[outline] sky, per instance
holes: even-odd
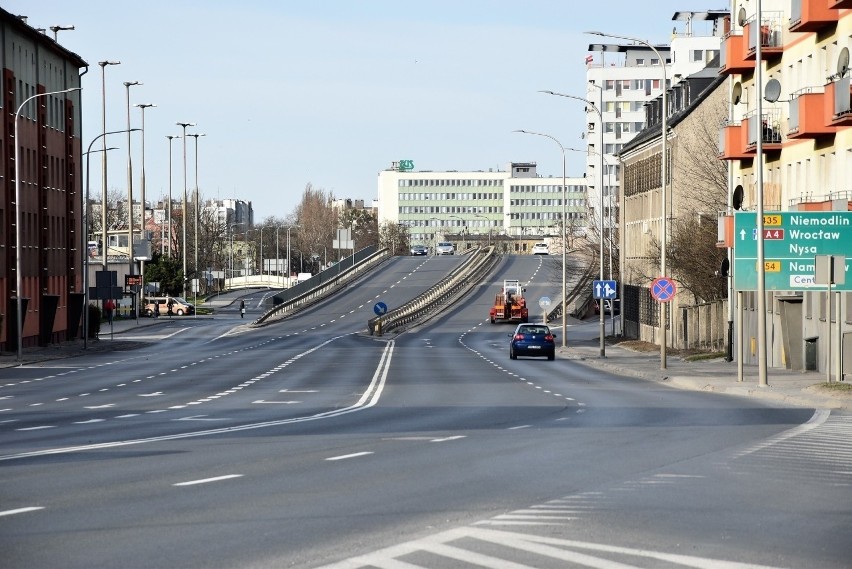
[[[451,171],[505,170],[510,162],[536,162],[540,176],[562,176],[562,150],[546,138],[513,133],[517,129],[548,133],[567,147],[581,148],[586,116],[581,102],[537,93],[544,89],[585,97],[585,61],[589,44],[603,39],[583,33],[592,30],[642,38],[655,44],[669,42],[675,11],[726,7],[678,0],[583,2],[575,0],[349,0],[244,0],[240,2],[213,0],[0,0],[3,10],[28,17],[28,24],[36,28],[73,25],[76,29],[58,32],[58,42],[90,64],[82,82],[83,147],[102,132],[102,79],[99,61],[121,61],[105,68],[104,80],[107,131],[127,128],[127,81],[143,83],[129,88],[132,128],[141,127],[141,112],[134,104],[157,104],[145,111],[145,155],[146,197],[149,203],[169,194],[169,136],[182,134],[177,122],[196,123],[186,131],[205,135],[187,142],[187,187],[194,188],[196,161],[201,198],[251,200],[257,224],[269,217],[286,218],[295,210],[308,184],[338,198],[376,200],[378,173],[402,158],[414,161],[415,170]],[[127,135],[110,136],[108,186],[126,193]],[[172,141],[172,197],[177,199],[183,192],[183,138]],[[137,132],[131,140],[135,199],[140,185],[142,136]],[[583,176],[583,154],[567,152],[569,178]],[[93,154],[90,184],[101,188],[101,162]]]

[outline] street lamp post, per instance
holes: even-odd
[[[75,30],[75,25],[53,25],[55,26],[50,26],[50,30],[54,32],[54,41],[58,43],[58,31],[66,31]]]
[[[108,187],[107,183],[108,175],[106,138],[103,139],[102,172],[102,195],[101,212],[102,248],[102,270],[107,271],[107,243],[108,239],[107,226],[107,199]],[[105,68],[109,65],[119,65],[121,61],[110,61],[106,60],[98,63],[101,68],[102,82],[102,132],[106,132],[106,112],[105,91]]]
[[[565,306],[566,294],[567,244],[566,222],[567,206],[566,165],[565,147],[554,137],[548,134],[531,131],[521,130],[516,130],[515,132],[540,136],[553,140],[560,148],[562,155],[563,168],[562,185],[562,288],[561,292],[562,318],[562,332],[561,337],[562,343],[562,347],[566,348],[566,336],[567,330],[566,317],[567,307]]]
[[[599,244],[599,279],[604,281],[604,241],[603,237],[604,231],[604,211],[603,172],[604,167],[603,154],[604,139],[603,135],[604,127],[604,123],[601,110],[592,102],[582,97],[549,91],[540,91],[547,94],[569,98],[583,102],[589,107],[595,110],[599,118],[600,124],[600,186],[599,215],[600,221],[599,225],[600,229]],[[603,309],[603,303],[599,303],[599,342],[600,356],[605,358],[605,312]]]
[[[186,128],[189,126],[195,126],[195,123],[180,122],[175,123],[183,128],[183,178],[184,184],[182,206],[182,246],[183,296],[185,299],[188,295],[186,290],[187,280],[187,255],[186,248],[187,238],[186,234],[187,228],[187,175],[186,152]]]
[[[41,93],[31,96],[24,100],[15,112],[14,121],[14,155],[15,177],[15,223],[16,255],[16,302],[17,360],[20,361],[22,357],[22,341],[23,329],[22,306],[22,266],[21,243],[21,201],[20,178],[20,149],[21,145],[19,135],[19,116],[24,106],[35,98],[81,90],[80,86],[63,90]]]
[[[198,173],[198,138],[207,135],[202,133],[187,134],[195,139],[195,179],[194,202],[194,266],[196,278],[198,280],[198,226],[200,218],[199,213],[199,196]],[[194,289],[196,305],[197,303],[197,293],[198,285]]]
[[[474,217],[478,217],[484,219],[488,228],[488,245],[490,248],[491,244],[491,226],[490,221],[487,217],[480,214],[474,214]]]
[[[172,140],[176,138],[181,138],[181,135],[165,135],[169,142],[169,186],[167,208],[167,222],[168,244],[168,255],[171,259],[172,253]],[[161,250],[164,246],[164,241],[161,236]]]
[[[142,162],[141,171],[141,186],[140,190],[141,194],[142,215],[140,233],[143,240],[145,239],[146,225],[145,214],[146,216],[146,188],[145,165],[145,108],[156,107],[156,104],[146,103],[134,105],[140,109],[141,113],[141,126],[142,148],[141,158]],[[140,262],[140,272],[142,293],[144,296],[145,280],[145,263],[144,260]]]
[[[133,238],[134,237],[132,169],[130,108],[130,87],[143,84],[138,81],[127,81],[123,83],[126,89],[127,147],[127,162],[128,218],[128,275],[134,275],[134,261]],[[138,312],[135,305],[132,309],[135,316],[138,322]],[[142,217],[144,226],[144,202]],[[132,301],[137,304],[135,294]]]
[[[587,32],[594,35],[629,41],[644,45],[652,50],[656,55],[660,63],[662,71],[661,124],[661,220],[660,237],[661,245],[661,276],[666,278],[667,272],[667,159],[667,81],[666,62],[657,49],[647,41],[637,38],[594,31]],[[660,325],[661,331],[660,354],[660,364],[662,370],[667,368],[667,340],[668,302],[662,302],[660,308]]]
[[[293,227],[299,227],[299,225],[287,225],[287,257],[286,261],[287,277],[287,283],[288,289],[291,285],[291,277],[292,269],[290,257],[291,253],[291,247],[290,232]]]
[[[123,133],[125,130],[119,130],[103,133],[94,138],[89,145],[87,150],[84,154],[86,155],[86,183],[85,206],[83,209],[83,220],[84,228],[88,228],[88,216],[90,200],[90,163],[89,159],[91,154],[96,151],[90,150],[97,140],[108,135]],[[88,248],[86,247],[83,252],[84,258],[83,271],[84,293],[84,349],[88,348],[88,332],[89,324],[88,319],[89,291],[89,277]],[[107,151],[116,148],[106,148]],[[102,255],[106,255],[105,249]],[[103,152],[102,149],[97,152]]]

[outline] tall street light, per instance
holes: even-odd
[[[198,268],[198,226],[200,217],[199,214],[199,195],[198,172],[198,138],[207,135],[202,133],[196,133],[186,135],[195,138],[195,178],[194,201],[194,267],[197,280],[199,275]],[[198,286],[196,286],[194,291],[195,295],[195,302],[197,305],[197,293]]]
[[[130,108],[130,87],[143,84],[138,81],[127,81],[123,83],[126,89],[127,144],[127,173],[128,207],[128,275],[134,275],[134,258],[133,241],[134,235],[132,169]],[[135,294],[133,298],[135,306],[132,308],[138,322],[138,304]],[[143,204],[143,226],[144,224],[144,202]]]
[[[563,169],[562,184],[562,287],[561,294],[562,332],[561,337],[562,343],[562,347],[566,348],[566,336],[567,332],[566,317],[567,307],[565,306],[566,294],[567,249],[567,234],[566,230],[567,198],[566,173],[566,158],[564,146],[554,137],[548,134],[531,131],[521,130],[515,130],[514,132],[540,136],[552,140],[559,146],[562,153],[562,165]]]
[[[188,295],[186,290],[187,280],[187,257],[186,248],[187,238],[186,234],[187,228],[187,175],[186,152],[186,128],[189,126],[195,126],[195,123],[179,122],[175,123],[183,128],[183,180],[184,182],[182,208],[182,258],[183,280],[183,293],[182,295],[185,299]]]
[[[170,259],[172,256],[172,169],[172,140],[176,138],[181,138],[181,135],[165,135],[169,142],[169,177],[168,175],[169,184],[167,212],[168,247],[168,255]],[[163,246],[164,241],[161,235],[161,249]]]
[[[478,217],[484,219],[488,228],[488,245],[490,248],[491,244],[491,226],[489,218],[483,215],[479,214],[474,214],[474,217]]]
[[[141,161],[142,159],[141,174],[141,202],[142,206],[141,231],[142,239],[145,240],[146,224],[145,216],[146,214],[146,187],[145,164],[145,108],[156,107],[156,104],[146,103],[134,105],[141,109],[141,126],[142,146]],[[143,259],[140,263],[141,288],[142,294],[144,294],[145,284],[145,263]]]
[[[53,25],[55,26],[50,26],[50,30],[54,32],[54,41],[58,43],[58,31],[66,31],[75,30],[75,25],[69,25],[67,26],[63,25]]]
[[[84,228],[88,228],[88,216],[90,200],[90,169],[89,160],[91,153],[96,152],[91,150],[92,147],[97,140],[111,134],[116,134],[123,133],[124,129],[119,131],[104,132],[93,139],[90,143],[87,150],[84,154],[86,155],[86,185],[85,206],[83,209],[83,220]],[[89,290],[89,267],[88,258],[86,257],[83,264],[84,300],[84,349],[87,348],[88,332],[88,320]],[[84,248],[84,255],[88,254],[87,248]],[[106,256],[106,251],[104,247],[103,255]],[[115,148],[106,148],[107,151]],[[103,150],[98,150],[98,152],[103,152]]]
[[[102,255],[102,270],[107,271],[107,243],[108,239],[107,226],[107,192],[108,194],[107,175],[108,170],[107,163],[107,145],[105,137],[103,140],[102,169],[102,201],[101,205]],[[102,132],[106,132],[106,120],[105,79],[105,67],[111,65],[119,65],[121,61],[111,61],[108,60],[97,63],[101,67],[102,83]]]
[[[20,361],[22,357],[22,341],[23,329],[22,306],[22,266],[21,243],[21,200],[20,177],[20,150],[21,144],[19,136],[19,116],[25,105],[35,98],[72,92],[81,90],[80,86],[63,90],[41,93],[29,97],[22,102],[15,113],[14,120],[14,155],[15,177],[15,213],[16,265],[16,302],[17,360]]]
[[[603,174],[604,165],[603,156],[604,136],[603,138],[604,124],[601,110],[592,102],[582,97],[549,91],[539,91],[546,94],[568,98],[583,102],[597,113],[600,123],[600,187],[599,224],[600,230],[599,243],[599,279],[604,281],[604,241],[603,237],[604,231],[604,217],[603,213],[604,209]],[[599,303],[599,336],[600,356],[605,358],[605,312],[602,307],[603,303]]]
[[[287,283],[288,289],[291,285],[291,275],[292,271],[291,258],[291,249],[290,232],[293,227],[299,228],[298,224],[294,225],[287,225],[287,260],[286,264],[287,272]]]
[[[661,248],[661,277],[667,276],[667,175],[667,116],[668,112],[667,103],[667,81],[666,62],[657,49],[647,41],[637,38],[606,33],[598,31],[589,31],[588,34],[634,42],[650,48],[656,55],[660,63],[662,72],[661,125],[661,222],[660,234]],[[661,331],[660,354],[660,364],[662,370],[667,368],[667,342],[668,302],[662,302],[660,308],[660,325]]]

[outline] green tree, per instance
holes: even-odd
[[[145,265],[145,280],[148,282],[160,282],[160,294],[166,294],[174,296],[179,296],[183,294],[183,280],[182,261],[177,258],[171,258],[162,255],[158,252],[152,253],[152,260]]]

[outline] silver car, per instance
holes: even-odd
[[[436,255],[454,255],[455,251],[455,248],[453,244],[449,242],[439,242],[436,246]]]

